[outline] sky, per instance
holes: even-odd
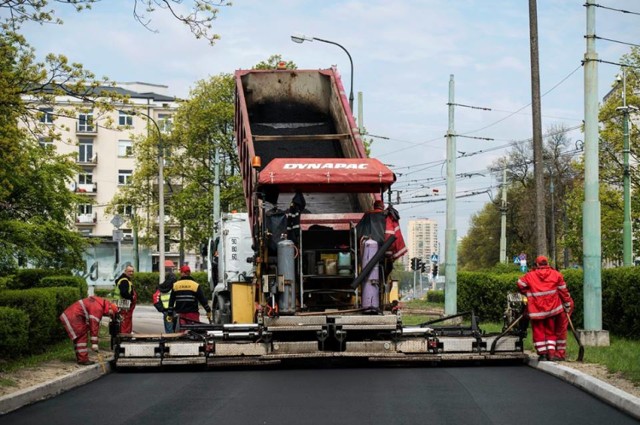
[[[337,46],[316,41],[299,44],[291,42],[291,34],[303,34],[341,44],[352,56],[356,115],[358,91],[363,93],[363,124],[374,141],[371,154],[395,170],[402,203],[395,205],[405,226],[410,219],[427,218],[437,220],[442,253],[444,252],[446,168],[442,164],[446,157],[445,135],[448,128],[449,79],[453,76],[455,83],[455,103],[469,106],[455,108],[454,132],[458,135],[456,173],[469,175],[456,180],[456,193],[490,192],[458,199],[456,206],[456,228],[459,239],[468,232],[471,216],[499,195],[498,183],[486,168],[506,153],[509,142],[526,140],[532,137],[529,23],[529,1],[523,0],[401,0],[392,2],[376,0],[234,0],[232,7],[222,7],[212,29],[222,38],[213,46],[194,38],[188,29],[162,10],[150,15],[153,33],[134,20],[132,0],[112,0],[95,3],[93,9],[80,13],[58,7],[58,14],[65,22],[63,26],[26,24],[23,31],[40,59],[48,53],[60,53],[97,74],[121,82],[139,81],[167,85],[171,94],[185,99],[196,82],[218,74],[251,67],[277,53],[302,69],[338,67],[346,90],[350,90],[351,69],[348,56]],[[583,0],[537,0],[539,60],[543,133],[552,126],[578,127],[584,116],[584,69],[580,66],[586,49],[586,9]],[[616,62],[631,49],[625,43],[640,44],[640,11],[638,0],[600,0],[598,5],[635,13],[624,13],[600,7],[596,8],[596,36],[618,41],[596,41],[599,60]],[[610,90],[620,67],[602,63],[598,64],[598,92],[600,100]],[[579,128],[566,134],[579,145],[583,137]]]

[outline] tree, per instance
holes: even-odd
[[[212,24],[220,11],[219,7],[231,6],[231,2],[227,1],[203,0],[193,0],[188,2],[191,6],[189,12],[183,13],[180,6],[185,4],[185,0],[132,0],[133,15],[134,19],[150,31],[157,32],[153,25],[151,16],[160,9],[168,12],[176,19],[188,27],[197,39],[204,38],[212,45],[220,38],[218,34],[212,33]],[[5,32],[11,31],[16,32],[24,22],[31,21],[43,24],[63,24],[63,21],[55,16],[55,9],[49,5],[50,1],[44,0],[33,1],[29,0],[5,0],[0,3],[0,10],[5,10],[7,16],[2,23],[2,27]],[[53,0],[60,7],[74,7],[78,12],[89,9],[100,0]]]
[[[261,70],[269,70],[278,68],[279,64],[284,63],[284,69],[298,69],[295,63],[291,61],[283,61],[282,55],[278,54],[274,54],[269,57],[266,61],[262,61],[255,65],[252,69]]]
[[[534,182],[533,177],[533,163],[531,141],[523,143],[514,143],[508,154],[497,160],[490,168],[497,180],[502,181],[502,172],[506,167],[509,184],[507,197],[508,201],[507,216],[507,257],[523,252],[532,256],[539,255],[536,251],[535,200],[533,193]],[[579,174],[579,167],[572,158],[581,152],[566,135],[567,129],[561,126],[550,126],[547,131],[543,152],[545,175],[545,185],[548,189],[553,180],[554,191],[547,190],[546,208],[547,222],[553,222],[555,226],[548,226],[547,238],[549,246],[554,247],[557,240],[562,241],[565,235],[564,216],[567,212],[566,202],[562,202],[566,194],[574,185]],[[499,261],[500,218],[500,206],[498,200],[486,205],[481,212],[472,218],[470,230],[466,237],[462,239],[459,259],[462,267],[472,270],[491,268]]]
[[[20,127],[18,122],[31,114],[29,105],[23,102],[22,96],[29,87],[29,82],[38,81],[42,69],[33,62],[33,53],[25,47],[21,38],[12,34],[1,34],[0,41],[0,161],[3,165],[0,169],[0,272],[7,272],[26,262],[43,267],[79,267],[82,263],[82,253],[87,243],[69,226],[79,198],[68,189],[68,183],[77,171],[71,157],[57,155],[49,148],[40,145],[37,136],[46,136],[37,127]]]
[[[215,151],[218,150],[220,157],[221,211],[246,210],[236,149],[233,137],[234,97],[234,80],[231,74],[220,74],[209,79],[197,82],[188,99],[180,105],[174,117],[172,131],[162,137],[165,161],[166,210],[174,223],[184,230],[185,238],[181,238],[176,231],[168,236],[174,240],[180,240],[188,250],[196,248],[212,234],[212,217]],[[149,199],[148,194],[153,193],[151,184],[157,175],[157,151],[159,144],[157,131],[152,130],[147,137],[136,140],[134,151],[137,163],[132,184],[123,188],[113,201],[114,205],[128,203],[147,211],[142,217],[157,217],[157,199]],[[153,244],[156,239],[152,230],[154,220],[143,220],[142,227],[147,229],[146,236],[143,240],[146,244]]]

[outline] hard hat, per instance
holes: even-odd
[[[187,274],[191,273],[190,267],[187,265],[183,265],[182,267],[181,265],[180,272],[182,274]]]
[[[167,268],[171,267],[175,267],[175,265],[173,261],[171,260],[165,260],[164,265]]]

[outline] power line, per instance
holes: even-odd
[[[582,6],[593,6],[609,10],[614,11],[615,11],[627,14],[640,15],[640,13],[626,10],[613,8],[605,6],[598,4],[585,4]]]
[[[593,36],[593,38],[607,41],[622,44],[636,47],[640,47],[640,45],[632,43],[620,41],[598,36]]]

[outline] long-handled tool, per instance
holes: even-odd
[[[572,332],[579,346],[579,351],[577,360],[578,362],[582,362],[583,361],[584,353],[584,348],[583,344],[582,344],[578,334],[576,331],[574,326],[571,320],[569,312],[565,311],[566,316]]]
[[[490,354],[495,354],[495,351],[498,340],[505,336],[508,333],[515,327],[515,325],[519,323],[522,318],[523,320],[524,314],[525,313],[523,313],[510,324],[505,331],[504,331],[494,339],[490,348]]]
[[[99,362],[102,368],[104,374],[108,373],[107,372],[105,362],[101,352],[98,351],[96,354]]]

